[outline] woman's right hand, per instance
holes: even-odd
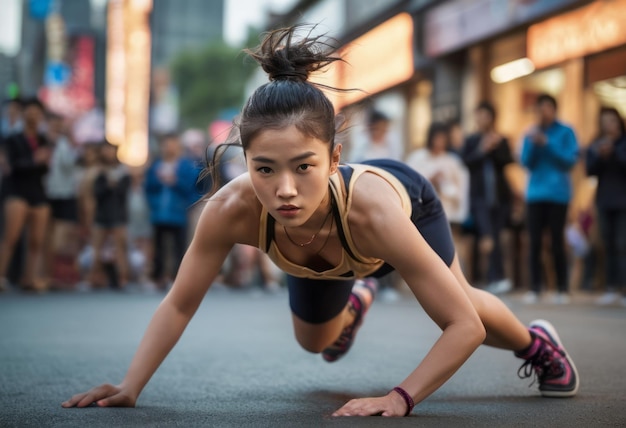
[[[120,385],[103,384],[88,391],[74,395],[68,400],[62,403],[62,407],[66,408],[75,407],[83,408],[94,403],[100,407],[135,407],[137,397]]]

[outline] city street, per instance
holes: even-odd
[[[439,334],[436,327],[414,300],[391,303],[375,302],[349,356],[334,364],[325,363],[319,355],[310,354],[299,348],[293,337],[286,293],[271,294],[212,288],[180,341],[142,393],[136,409],[107,408],[62,409],[60,403],[76,393],[104,382],[120,382],[145,328],[162,295],[133,292],[60,293],[43,295],[28,295],[15,292],[0,294],[0,427],[210,427],[418,426],[423,427],[599,427],[626,426],[626,308],[599,308],[580,300],[569,306],[538,305],[526,307],[510,296],[505,300],[526,323],[538,317],[553,321],[578,368],[581,378],[580,394],[574,399],[542,399],[530,379],[519,380],[516,373],[521,362],[507,352],[481,347],[451,380],[414,410],[411,418],[333,418],[328,415],[350,398],[384,394],[399,382],[416,366]]]

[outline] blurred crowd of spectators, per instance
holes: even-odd
[[[402,144],[390,131],[391,119],[380,111],[370,111],[362,141],[349,147],[346,162],[385,157],[404,161],[431,180],[444,205],[464,270],[473,284],[495,293],[506,293],[515,288],[525,290],[524,302],[535,303],[552,287],[554,303],[569,303],[571,285],[583,290],[604,292],[598,303],[626,303],[622,294],[626,289],[626,139],[624,120],[614,108],[603,108],[598,115],[598,135],[583,151],[572,129],[557,119],[557,104],[553,96],[540,95],[536,104],[537,123],[527,131],[519,150],[495,128],[497,112],[489,102],[481,102],[475,109],[475,132],[464,136],[458,124],[431,123],[425,147],[403,156]],[[151,290],[167,290],[176,274],[203,205],[203,197],[212,184],[201,174],[214,149],[204,132],[197,130],[159,135],[158,146],[144,167],[129,167],[118,162],[117,147],[102,140],[77,144],[66,119],[46,111],[35,98],[4,101],[0,134],[0,291],[12,288],[34,291],[136,287]],[[253,284],[272,291],[280,287],[281,275],[265,255],[256,249],[238,245],[226,261],[219,281],[236,288]],[[572,209],[573,188],[570,175],[576,163],[584,163],[587,175],[597,177],[595,203]],[[227,149],[218,168],[223,184],[246,170],[241,150]],[[400,299],[393,276],[383,282],[382,299]],[[522,187],[512,184],[511,165],[526,171],[527,185]],[[580,274],[570,274],[577,264]]]
[[[129,167],[119,162],[116,147],[104,140],[76,143],[70,122],[62,117],[46,111],[38,99],[9,100],[3,103],[2,128],[0,136],[0,199],[2,206],[0,218],[0,291],[15,289],[41,292],[49,290],[84,290],[110,288],[125,289],[131,287],[149,290],[167,290],[171,284],[188,245],[210,184],[199,178],[206,164],[207,137],[200,131],[192,130],[180,135],[176,133],[159,135],[156,149],[145,167]],[[226,264],[220,280],[233,287],[243,287],[255,282],[269,290],[277,289],[279,279],[266,257],[256,250],[243,248],[234,249]],[[225,183],[246,169],[238,153],[228,153],[219,171]]]

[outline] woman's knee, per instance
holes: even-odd
[[[329,343],[322,341],[318,338],[310,337],[311,336],[298,335],[296,332],[296,339],[299,345],[305,350],[312,353],[316,354],[320,353],[330,345]]]
[[[295,315],[292,314],[295,338],[300,346],[307,351],[314,353],[320,353],[334,342],[339,335],[343,327],[343,315],[341,314],[331,320],[321,324],[314,324],[308,323],[300,319]]]

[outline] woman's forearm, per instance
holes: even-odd
[[[127,389],[137,398],[149,380],[179,339],[191,318],[192,314],[186,314],[180,311],[166,298],[159,306],[149,324],[130,365],[122,384]]]
[[[429,352],[419,365],[400,385],[404,389],[412,396],[416,404],[422,401],[436,390],[444,383],[457,371],[484,340],[485,336],[484,326],[473,323],[458,323],[447,327]]]

